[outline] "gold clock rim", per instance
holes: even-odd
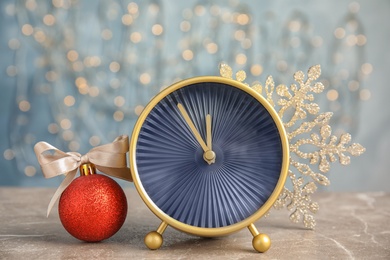
[[[250,87],[242,83],[235,80],[216,76],[201,76],[190,78],[177,82],[166,88],[159,93],[149,102],[140,115],[134,127],[130,143],[129,153],[130,169],[135,186],[140,196],[147,206],[156,216],[169,225],[181,231],[195,235],[209,237],[225,235],[238,231],[248,226],[256,221],[267,213],[277,199],[284,187],[288,172],[289,158],[289,143],[287,138],[287,134],[281,119],[270,103],[262,96]],[[220,83],[232,86],[242,90],[256,99],[262,104],[272,117],[276,125],[280,135],[283,152],[283,158],[280,176],[275,188],[267,200],[257,211],[247,218],[234,224],[228,226],[215,228],[199,227],[193,226],[179,221],[169,216],[156,205],[147,194],[140,180],[136,164],[136,146],[141,128],[146,118],[154,107],[165,97],[178,89],[194,84],[206,82]]]

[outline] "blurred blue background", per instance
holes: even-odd
[[[174,1],[92,1],[68,0],[38,1],[34,0],[18,1],[5,0],[0,2],[0,90],[0,152],[0,186],[57,186],[63,178],[44,179],[33,151],[34,143],[44,140],[64,151],[75,151],[85,153],[94,146],[110,142],[120,134],[131,134],[134,123],[145,105],[158,91],[178,80],[199,75],[218,75],[219,62],[227,62],[234,70],[243,69],[247,72],[247,82],[264,81],[268,75],[273,75],[276,84],[292,84],[292,74],[298,70],[306,71],[311,66],[319,63],[322,67],[321,80],[327,89],[316,99],[322,110],[334,112],[332,124],[334,133],[351,132],[354,141],[367,147],[366,153],[357,158],[352,158],[351,166],[343,167],[336,164],[328,174],[331,185],[321,189],[341,191],[389,191],[390,175],[387,165],[390,152],[390,111],[388,107],[390,54],[388,50],[390,35],[390,2],[386,0],[338,1]]]

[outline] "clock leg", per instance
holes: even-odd
[[[251,223],[248,227],[248,228],[253,236],[252,244],[254,249],[259,252],[262,253],[266,252],[269,249],[271,245],[271,241],[268,235],[263,233],[259,233],[257,229],[253,223]]]
[[[168,225],[167,223],[163,221],[160,225],[156,231],[152,231],[147,234],[144,239],[144,242],[147,247],[152,250],[159,249],[163,243],[163,239],[162,235]]]

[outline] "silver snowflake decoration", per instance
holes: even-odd
[[[358,143],[351,143],[351,135],[347,133],[343,134],[339,137],[332,135],[332,130],[329,122],[332,116],[332,112],[321,113],[318,104],[314,102],[315,94],[320,94],[324,89],[323,83],[315,81],[321,76],[320,64],[309,68],[306,78],[302,70],[294,73],[294,80],[299,84],[292,84],[288,86],[281,84],[276,87],[276,94],[274,98],[275,84],[272,76],[267,77],[264,88],[260,83],[256,82],[252,86],[258,93],[262,94],[275,109],[282,121],[286,130],[290,148],[290,164],[288,176],[292,185],[292,189],[285,187],[274,205],[276,209],[286,208],[291,212],[290,220],[295,223],[303,222],[306,228],[313,229],[316,224],[314,215],[319,209],[319,204],[311,200],[311,195],[317,191],[317,185],[329,186],[330,182],[325,175],[330,169],[331,163],[338,161],[343,165],[349,165],[351,156],[360,156],[366,149]],[[220,73],[222,77],[233,79],[233,72],[230,66],[226,64],[220,64]],[[246,74],[242,69],[235,74],[236,80],[245,84]],[[304,149],[310,145],[313,149],[309,152]],[[309,118],[308,114],[312,115],[313,119]]]

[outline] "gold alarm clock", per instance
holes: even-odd
[[[134,128],[130,145],[130,166],[135,187],[143,200],[153,213],[162,221],[157,230],[145,235],[145,245],[151,249],[159,249],[163,242],[162,234],[168,226],[193,235],[208,237],[227,235],[247,227],[253,236],[252,246],[259,252],[266,252],[272,243],[266,234],[259,233],[254,223],[269,210],[282,191],[287,176],[289,161],[289,150],[286,132],[280,118],[269,103],[259,94],[248,86],[235,80],[211,76],[192,78],[176,83],[165,89],[152,99],[142,112]]]

